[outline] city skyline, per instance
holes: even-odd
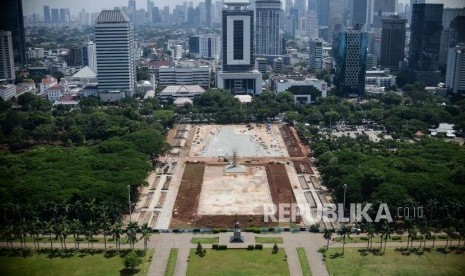
[[[84,8],[87,12],[98,12],[104,9],[112,9],[116,7],[128,6],[128,0],[98,0],[100,1],[84,0],[77,1],[71,0],[66,0],[62,1],[58,0],[22,0],[23,4],[23,11],[25,16],[31,15],[34,13],[43,15],[43,6],[46,5],[57,8],[69,8],[72,15],[77,15],[80,10]],[[156,7],[170,6],[170,11],[177,5],[181,5],[185,2],[194,2],[196,5],[201,2],[206,2],[201,0],[186,1],[182,0],[176,0],[168,1],[165,0],[161,1],[153,1]],[[465,7],[465,6],[462,0],[430,0],[426,3],[443,3],[445,8],[454,8]],[[147,0],[136,0],[136,9],[143,9],[147,10]],[[231,2],[249,2],[244,0],[238,0],[236,1],[228,1]],[[409,3],[409,0],[401,0],[398,2]],[[282,1],[282,8],[285,9],[285,1]],[[215,0],[211,2],[214,4]]]

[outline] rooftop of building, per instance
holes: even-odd
[[[178,94],[197,93],[201,93],[205,92],[205,89],[198,85],[169,85],[171,86],[167,86],[161,93],[162,94]]]
[[[117,10],[102,10],[96,20],[96,23],[129,23],[130,21],[128,17],[124,11],[119,9]]]
[[[87,66],[86,66],[80,70],[75,74],[74,73],[73,78],[97,78],[97,73],[89,67]]]

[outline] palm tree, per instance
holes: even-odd
[[[144,239],[144,250],[147,250],[147,243],[149,239],[150,241],[151,232],[149,226],[148,228],[148,223],[144,223],[141,227],[140,229],[142,234],[142,237],[139,239]]]
[[[81,230],[81,222],[77,219],[73,219],[70,224],[69,226],[69,230],[70,232],[73,236],[75,247],[77,249],[79,249],[79,234]]]
[[[458,244],[457,246],[460,247],[461,241],[464,236],[465,238],[465,221],[462,219],[457,222],[457,230],[459,239]]]
[[[370,223],[367,227],[366,231],[368,239],[368,242],[367,249],[370,248],[372,247],[372,241],[375,235],[375,229],[373,225],[371,224]],[[371,243],[371,247],[370,247],[370,243]]]
[[[120,250],[120,243],[121,235],[123,232],[122,226],[123,226],[121,222],[117,221],[119,222],[115,222],[111,227],[110,231],[112,234],[115,241],[115,246],[117,250]]]
[[[90,244],[90,246],[93,250],[93,236],[94,236],[96,232],[96,228],[95,223],[91,222],[93,221],[91,220],[87,223],[85,231],[85,236],[88,241],[88,248]]]
[[[127,237],[129,244],[130,242],[131,249],[134,249],[135,242],[137,242],[137,231],[139,228],[137,222],[133,221],[131,223],[130,221],[126,228]]]
[[[327,250],[329,247],[329,242],[332,236],[332,230],[331,230],[327,228],[324,229],[324,233],[323,237],[327,240]]]
[[[346,237],[350,237],[349,235],[351,231],[351,227],[346,225],[342,225],[339,231],[339,235],[342,237],[343,243],[343,250],[342,254],[344,254],[345,250],[345,241]]]
[[[42,233],[41,228],[41,223],[38,217],[36,217],[30,225],[30,229],[29,231],[33,240],[34,244],[34,248],[36,248],[36,243],[37,245],[37,250],[39,249],[40,245],[39,239],[39,235]]]
[[[418,232],[416,228],[412,228],[409,233],[408,235],[409,235],[411,245],[409,246],[413,247],[413,243],[415,239],[416,240],[418,236]],[[408,246],[407,247],[408,249]]]
[[[105,252],[107,249],[107,235],[110,230],[110,225],[111,227],[108,217],[107,218],[106,216],[101,218],[100,227],[102,230],[103,235],[104,239],[104,244]]]
[[[47,233],[49,236],[50,243],[50,247],[51,251],[53,249],[53,245],[52,234],[54,233],[55,223],[53,219],[52,219],[48,221],[47,221],[44,226],[44,233]]]
[[[69,234],[69,227],[67,219],[65,216],[62,216],[58,225],[58,230],[60,241],[62,242],[62,246],[64,246],[65,251],[66,249],[66,239]]]
[[[384,249],[383,253],[385,253],[386,248],[387,240],[390,236],[390,228],[387,222],[385,222],[382,228],[382,236],[384,236]]]
[[[446,245],[445,247],[447,248],[447,247],[452,245],[452,236],[455,232],[455,228],[453,227],[448,227],[445,231],[445,232],[447,236]],[[449,242],[449,238],[450,240],[450,245]]]

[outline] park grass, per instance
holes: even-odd
[[[283,243],[283,241],[281,237],[256,237],[255,240],[256,243],[266,244]]]
[[[172,248],[170,251],[168,262],[165,272],[165,276],[170,276],[174,275],[174,274],[176,263],[177,258],[178,250],[177,248]]]
[[[304,276],[312,276],[309,264],[307,258],[304,248],[297,248],[297,252],[303,275]]]
[[[142,258],[142,262],[133,272],[124,270],[123,258],[114,251],[109,252],[106,256],[105,253],[95,253],[87,252],[85,253],[77,252],[65,254],[56,254],[56,255],[44,253],[33,254],[25,257],[16,255],[10,256],[2,253],[0,257],[0,275],[64,275],[71,276],[84,275],[88,276],[125,275],[134,275],[138,276],[147,275],[150,265],[154,250],[147,250],[146,255]],[[52,252],[59,252],[57,249]]]
[[[326,266],[330,275],[424,275],[462,275],[465,270],[465,255],[453,253],[445,254],[432,250],[421,255],[412,254],[408,256],[404,255],[392,248],[387,248],[384,255],[377,256],[370,254],[364,257],[358,252],[358,248],[345,248],[345,254],[342,256],[337,256],[342,252],[342,248],[330,248],[326,254]]]
[[[219,238],[217,237],[207,237],[203,238],[199,237],[195,237],[191,239],[191,244],[198,244],[200,242],[202,244],[214,244],[219,242]]]
[[[289,275],[288,263],[285,260],[285,253],[284,249],[278,250],[277,254],[272,254],[270,247],[262,250],[229,249],[225,250],[214,250],[206,249],[206,254],[203,258],[195,254],[195,249],[191,249],[187,273],[188,276],[206,275],[212,276],[217,275],[245,276],[254,275]]]

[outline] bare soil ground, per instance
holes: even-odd
[[[282,125],[279,127],[281,135],[287,148],[288,154],[289,152],[290,157],[303,157],[305,156],[300,145],[299,140],[295,132],[287,125]]]

